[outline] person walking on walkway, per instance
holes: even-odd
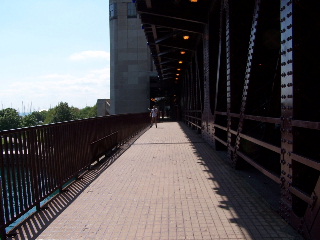
[[[158,110],[155,105],[154,105],[152,109],[151,110],[150,114],[151,118],[151,122],[150,129],[153,125],[154,122],[155,124],[157,129],[157,118]]]

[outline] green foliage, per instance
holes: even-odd
[[[25,115],[27,116],[22,117],[22,126],[25,127],[29,127],[38,125],[38,122],[35,116],[31,114],[29,115]]]
[[[83,119],[92,117],[96,117],[97,113],[97,106],[90,107],[86,107],[81,109],[74,107],[69,107],[67,102],[60,102],[57,106],[47,111],[46,110],[40,111],[35,111],[28,115],[21,117],[15,109],[9,108],[0,111],[0,131],[3,130],[14,129],[22,127],[28,127],[40,125],[60,122],[73,120],[78,119]]]
[[[53,115],[53,113],[54,109],[52,108],[48,110],[45,117],[44,124],[47,124],[52,123]]]
[[[45,119],[48,111],[44,110],[40,111],[39,113],[39,111],[35,111],[30,114],[33,115],[36,119],[38,125],[44,122]]]
[[[68,103],[64,102],[60,102],[56,107],[51,110],[49,110],[48,115],[45,121],[49,123],[55,123],[73,120],[77,118],[76,117],[73,112],[71,107],[69,107]]]
[[[5,130],[20,128],[22,125],[22,121],[17,110],[10,108],[5,108],[7,109],[0,110],[0,131]]]
[[[97,105],[92,106],[94,107],[86,107],[80,110],[80,113],[79,118],[81,119],[95,117],[97,116]]]
[[[71,107],[71,111],[74,117],[74,119],[81,119],[80,114],[80,109],[75,107]]]
[[[29,127],[38,125],[42,125],[43,124],[47,114],[47,112],[48,111],[44,110],[40,112],[39,111],[35,111],[28,115],[22,117],[22,126],[25,127]]]

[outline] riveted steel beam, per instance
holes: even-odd
[[[225,36],[226,50],[226,69],[227,69],[226,73],[227,99],[227,138],[228,156],[231,161],[232,161],[233,157],[233,153],[231,147],[232,145],[231,140],[232,136],[231,129],[231,115],[230,117],[231,109],[231,53],[230,44],[231,46],[230,39],[231,41],[230,30],[230,24],[229,5],[229,1],[225,1],[225,7],[224,5],[226,20],[225,18],[226,26],[225,25],[226,32]]]
[[[285,220],[289,222],[291,221],[292,209],[292,197],[290,191],[288,191],[292,184],[292,158],[291,154],[293,150],[293,137],[291,120],[293,116],[293,64],[292,66],[293,58],[293,34],[292,30],[293,18],[292,13],[293,15],[292,1],[286,0],[281,2],[280,14],[281,24],[281,63],[285,62],[286,64],[282,64],[281,71],[281,117],[282,121],[281,126],[281,160],[280,158],[281,166],[281,198],[280,213]]]
[[[260,7],[260,0],[256,0],[255,3],[255,7],[253,16],[252,29],[251,27],[250,42],[248,52],[248,56],[246,69],[245,78],[242,95],[242,99],[240,111],[239,122],[237,130],[237,131],[234,154],[233,153],[232,163],[235,168],[237,168],[238,159],[237,152],[239,150],[241,138],[240,134],[241,134],[243,127],[245,110],[246,108],[246,104],[249,85],[250,81],[252,62],[252,56],[255,44],[255,40],[257,27],[259,13]]]

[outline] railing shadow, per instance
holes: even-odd
[[[191,142],[196,156],[198,160],[197,163],[205,167],[204,171],[208,173],[208,180],[213,181],[216,187],[212,188],[215,193],[220,195],[222,200],[219,201],[219,207],[228,210],[233,217],[229,221],[236,224],[241,227],[249,238],[247,239],[262,239],[268,236],[273,235],[275,239],[279,238],[284,239],[304,239],[296,231],[279,216],[277,216],[277,202],[278,196],[276,191],[280,192],[279,187],[266,177],[260,174],[249,165],[247,169],[241,170],[237,170],[233,169],[230,162],[226,160],[226,155],[224,152],[212,151],[212,147],[207,144],[196,131],[191,129],[181,122],[180,127]],[[265,236],[260,234],[266,232]]]
[[[58,216],[74,202],[81,193],[85,191],[90,184],[95,180],[107,169],[147,130],[146,128],[131,139],[127,142],[114,151],[110,153],[103,158],[96,162],[77,179],[63,189],[61,193],[53,197],[52,199],[42,206],[41,210],[34,213],[27,218],[7,233],[7,239],[32,240],[36,239]]]

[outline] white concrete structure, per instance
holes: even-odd
[[[103,116],[110,115],[110,99],[98,99],[97,102],[97,116]]]

